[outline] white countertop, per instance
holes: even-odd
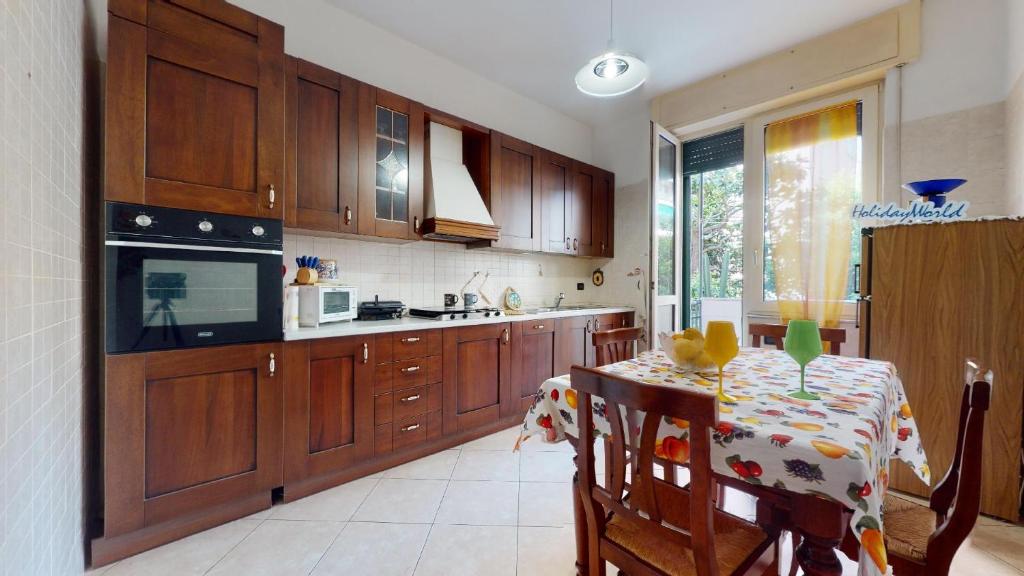
[[[523,321],[624,312],[634,312],[635,308],[622,306],[603,306],[599,307],[574,310],[563,310],[531,314],[504,315],[496,317],[465,320],[436,320],[408,317],[398,319],[371,321],[346,321],[330,323],[314,328],[300,328],[296,331],[284,331],[284,341],[291,341],[372,334],[416,330]]]

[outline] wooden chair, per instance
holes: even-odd
[[[587,567],[590,576],[604,576],[606,559],[631,576],[709,576],[741,574],[774,574],[776,570],[777,535],[715,508],[712,499],[713,474],[710,459],[711,429],[718,424],[717,397],[693,391],[649,385],[575,365],[571,371],[572,388],[579,393],[577,413],[580,433],[574,489],[578,490],[586,520]],[[690,424],[690,478],[688,490],[654,476],[654,451],[659,427],[665,416],[687,420]],[[593,396],[599,396],[611,425],[612,473],[607,488],[597,485],[594,464]],[[623,426],[624,416],[642,420],[639,429]],[[636,448],[636,458],[626,457],[627,439]],[[627,465],[631,466],[632,480],[628,493],[625,482]]]
[[[772,338],[778,350],[784,350],[784,339],[788,327],[784,324],[750,324],[748,330],[751,337],[751,343],[753,347],[760,347],[762,337]],[[822,342],[828,343],[828,354],[840,355],[841,345],[846,342],[846,330],[841,328],[820,328]]]
[[[620,328],[611,330],[592,332],[592,343],[596,350],[596,365],[601,366],[633,358],[635,354],[635,345],[642,333],[642,328]]]
[[[948,574],[953,557],[975,525],[980,509],[984,422],[991,395],[992,373],[988,371],[983,374],[976,362],[968,359],[965,370],[965,382],[960,409],[956,447],[952,462],[945,475],[932,492],[927,507],[891,493],[886,496],[883,506],[883,518],[886,552],[895,576],[914,575],[942,576]]]

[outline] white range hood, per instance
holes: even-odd
[[[429,150],[425,168],[425,218],[423,226],[423,238],[459,242],[473,242],[483,240],[497,240],[500,227],[495,225],[471,176],[463,162],[463,136],[461,131],[435,122],[429,122],[427,146]]]

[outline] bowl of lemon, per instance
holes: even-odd
[[[689,371],[704,370],[716,366],[704,349],[704,337],[700,330],[695,328],[688,328],[684,331],[673,333],[659,333],[658,337],[662,349],[678,368]]]

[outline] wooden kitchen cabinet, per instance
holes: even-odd
[[[359,165],[358,176],[358,233],[362,235],[401,239],[418,239],[423,218],[424,144],[424,109],[421,104],[389,92],[364,84],[360,84],[358,98]]]
[[[103,433],[103,536],[93,542],[93,563],[101,565],[225,521],[246,515],[271,506],[271,490],[282,483],[282,347],[278,342],[106,356]]]
[[[541,167],[542,251],[550,253],[571,254],[571,231],[569,227],[573,179],[572,161],[566,157],[544,150],[540,153]]]
[[[557,319],[555,325],[555,351],[554,366],[556,375],[568,374],[572,365],[592,367],[596,366],[596,350],[592,343],[592,333],[597,331],[634,326],[634,312],[620,312],[595,315],[566,317]]]
[[[374,454],[379,456],[417,445],[442,434],[442,331],[437,329],[378,334],[375,339],[378,347],[374,402]]]
[[[550,378],[561,373],[556,370],[555,364],[556,354],[556,319],[513,322],[511,326],[511,343],[513,356],[511,370],[513,393],[513,405],[521,412],[528,410],[533,404],[535,394],[543,383]]]
[[[285,152],[286,180],[284,226],[310,230],[355,234],[358,230],[358,117],[357,113],[358,81],[298,58],[286,57],[286,143]]]
[[[105,200],[262,217],[282,218],[284,200],[284,28],[225,2],[200,2],[180,0],[119,0],[110,2],[108,44],[105,141]]]
[[[501,227],[499,240],[493,243],[493,247],[513,250],[542,251],[542,235],[541,220],[543,197],[541,184],[542,170],[541,150],[529,143],[492,130],[490,147],[491,161],[490,212],[495,224]]]
[[[443,329],[443,430],[445,435],[466,431],[499,421],[503,414],[514,414],[519,402],[513,404],[511,380],[511,323],[464,326]]]
[[[366,335],[285,343],[286,383],[284,398],[284,484],[287,498],[290,486],[316,476],[337,472],[347,466],[359,463],[373,454],[374,385],[375,351],[373,335]]]
[[[595,168],[594,184],[592,206],[593,210],[592,217],[593,241],[590,255],[595,257],[608,258],[614,257],[614,205],[615,185],[614,174],[605,170]]]

